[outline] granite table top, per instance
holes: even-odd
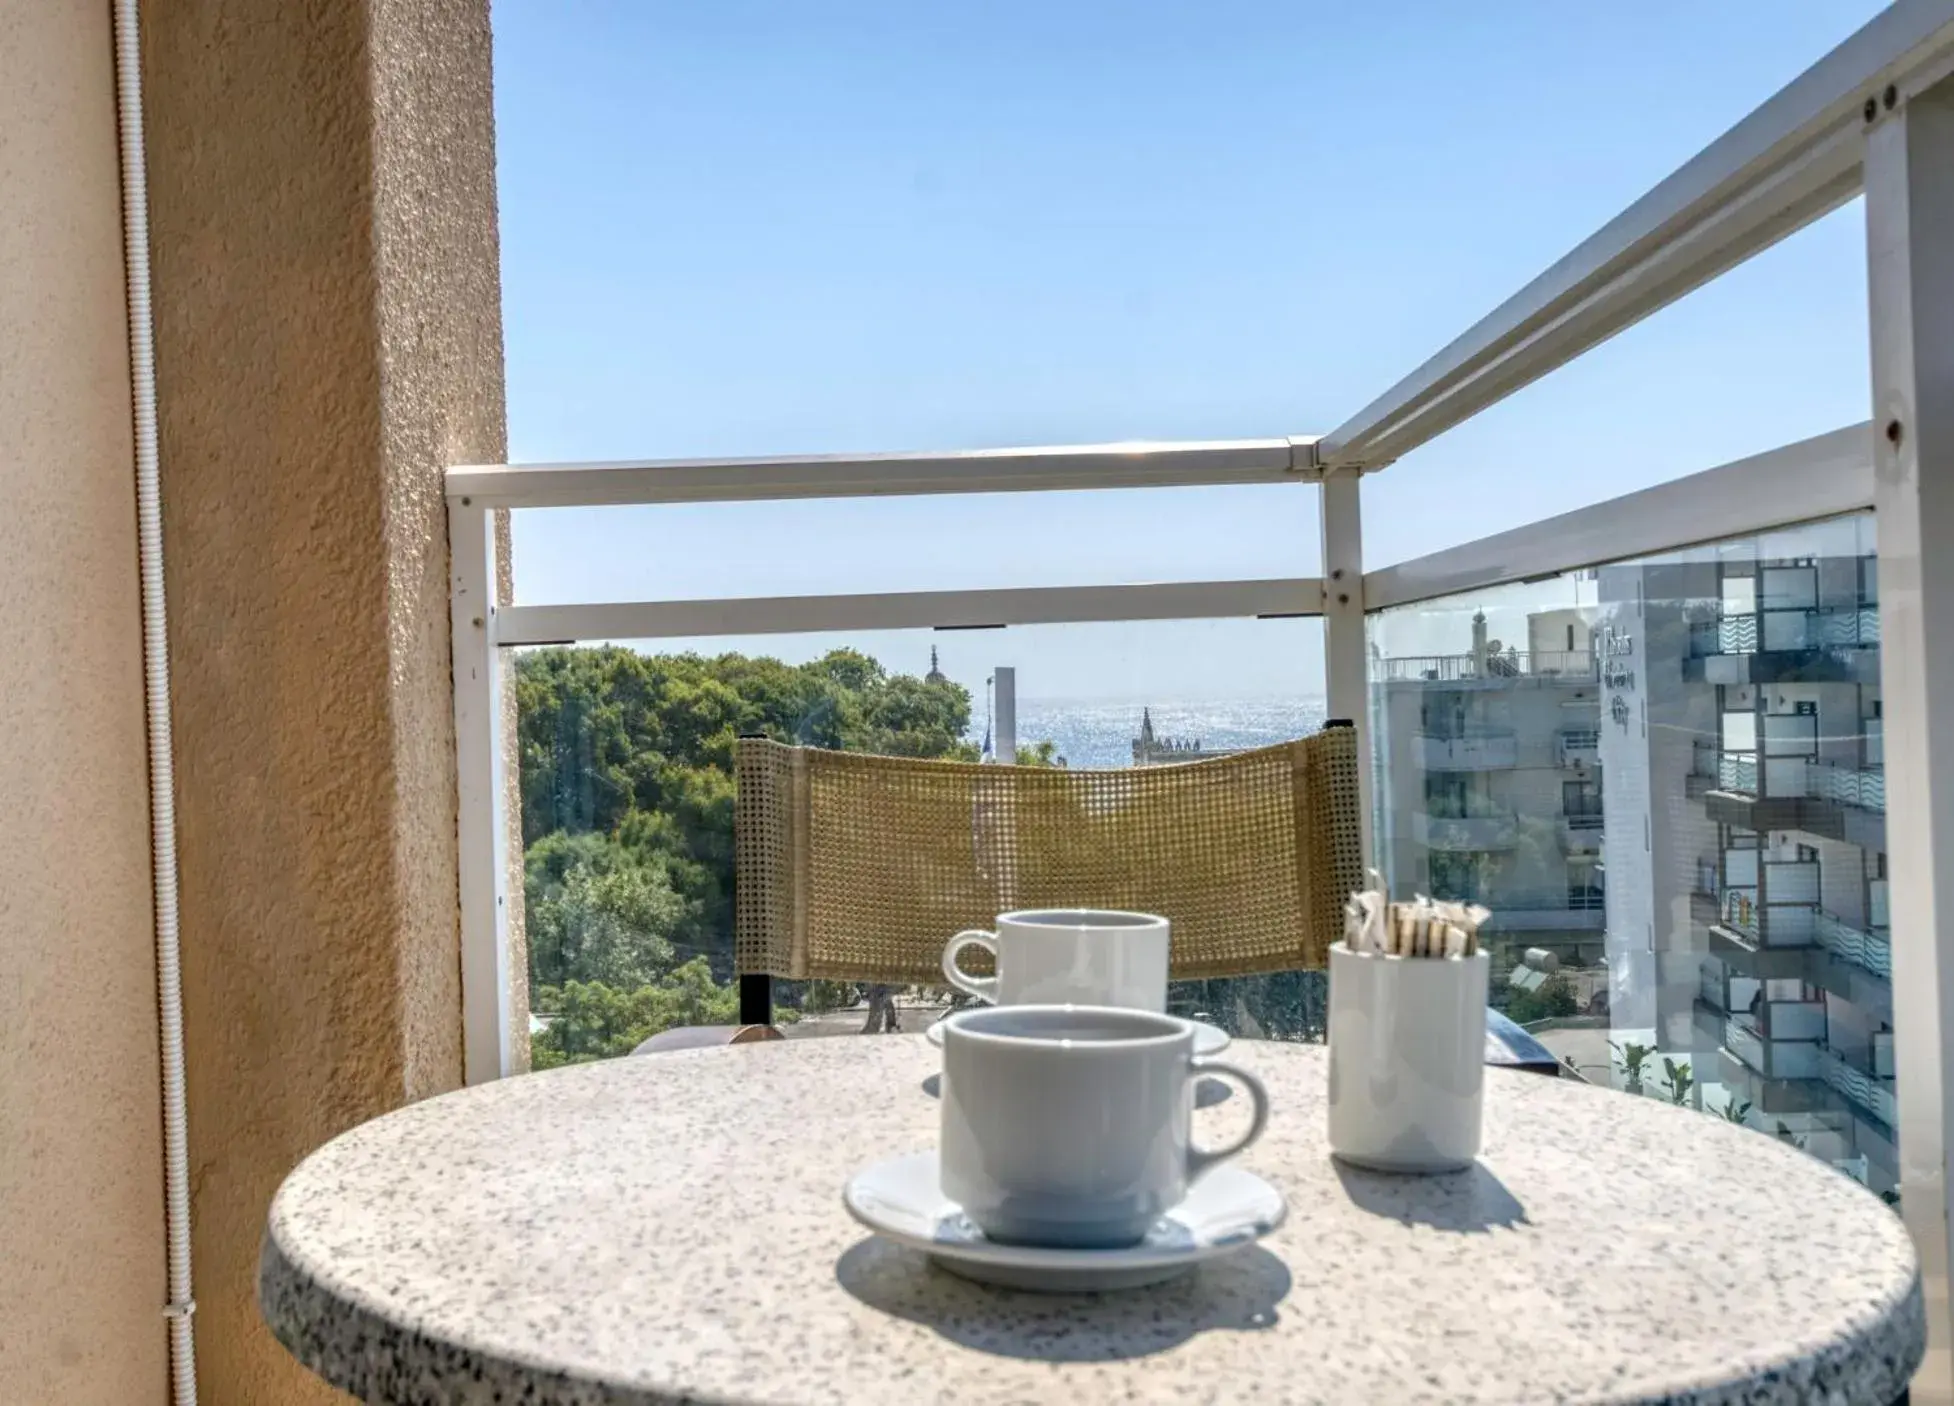
[[[367,1401],[412,1403],[895,1402],[1647,1402],[1888,1404],[1901,1392],[1925,1345],[1915,1254],[1898,1217],[1853,1181],[1769,1137],[1708,1115],[1569,1081],[1489,1069],[1483,1159],[1470,1171],[1428,1179],[1359,1172],[1327,1156],[1323,1048],[1239,1041],[1229,1055],[1267,1080],[1275,1109],[1268,1133],[1244,1161],[1289,1196],[1288,1223],[1259,1245],[1151,1290],[1053,1297],[974,1286],[862,1230],[841,1207],[841,1186],[864,1164],[935,1144],[939,1106],[924,1088],[940,1056],[920,1035],[755,1044],[628,1058],[501,1081],[421,1102],[346,1133],[312,1155],[288,1178],[272,1206],[261,1264],[260,1307],[279,1340],[317,1374]],[[1239,1097],[1197,1113],[1197,1135],[1216,1139],[1243,1113]]]

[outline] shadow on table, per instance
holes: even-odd
[[[1366,1170],[1333,1158],[1335,1171],[1352,1203],[1363,1211],[1407,1224],[1463,1233],[1488,1232],[1496,1228],[1511,1228],[1528,1222],[1525,1207],[1488,1168],[1478,1162],[1461,1171],[1431,1175],[1417,1175]]]
[[[1291,1289],[1288,1267],[1259,1246],[1201,1265],[1184,1277],[1148,1288],[1098,1294],[1040,1294],[975,1285],[935,1266],[922,1253],[870,1237],[853,1245],[836,1263],[836,1282],[866,1306],[927,1327],[960,1346],[1000,1356],[1055,1362],[1110,1361],[1145,1357],[1167,1351],[1204,1332],[1261,1331],[1278,1323],[1277,1307]]]
[[[1195,1090],[1195,1108],[1204,1109],[1225,1102],[1233,1095],[1229,1085],[1217,1079],[1203,1078],[1197,1082]],[[931,1074],[922,1081],[920,1087],[925,1095],[933,1099],[941,1097],[941,1072]]]

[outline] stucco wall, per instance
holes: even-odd
[[[160,1121],[130,405],[108,6],[0,0],[0,610],[7,622],[8,667],[0,696],[0,1148],[0,1402],[140,1406],[165,1400],[166,1380]]]
[[[310,1149],[358,1121],[460,1082],[461,1036],[443,467],[504,456],[488,15],[485,0],[268,5],[249,0],[178,0],[145,6],[145,51],[179,771],[200,1366],[211,1402],[277,1403],[328,1398],[270,1339],[255,1311],[255,1266],[266,1207],[281,1178]]]

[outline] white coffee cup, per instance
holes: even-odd
[[[1160,1217],[1183,1199],[1191,1181],[1259,1138],[1269,1114],[1266,1090],[1254,1075],[1230,1063],[1193,1055],[1194,1026],[1156,1012],[1088,1006],[1019,1005],[962,1011],[945,1021],[940,1162],[942,1189],[990,1238],[1010,1243],[1081,1248],[1110,1248],[1137,1244]],[[1203,1073],[1232,1079],[1245,1089],[1252,1103],[1251,1126],[1232,1144],[1206,1151],[1191,1141],[1192,1081]]]
[[[1105,910],[1063,909],[1010,912],[997,917],[995,932],[970,929],[951,938],[943,953],[942,970],[951,985],[985,1002],[1000,1005],[1071,1003],[1163,1011],[1166,1003],[1170,948],[1170,920],[1153,915]],[[996,961],[995,977],[977,977],[956,965],[961,950],[972,945],[991,951]]]

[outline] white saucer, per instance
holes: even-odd
[[[1195,1031],[1194,1052],[1198,1057],[1216,1054],[1231,1045],[1231,1036],[1224,1030],[1206,1022],[1189,1020]],[[940,1048],[944,1040],[943,1027],[947,1016],[934,1022],[926,1028],[925,1034],[931,1043]]]
[[[1000,1244],[989,1240],[940,1189],[937,1154],[931,1151],[880,1161],[857,1174],[845,1188],[844,1203],[853,1217],[879,1235],[925,1253],[950,1272],[981,1283],[1039,1292],[1088,1292],[1138,1288],[1178,1276],[1202,1261],[1242,1250],[1281,1225],[1288,1209],[1279,1190],[1236,1164],[1223,1164],[1196,1181],[1183,1201],[1159,1221],[1139,1245],[1120,1249],[1071,1249]]]

